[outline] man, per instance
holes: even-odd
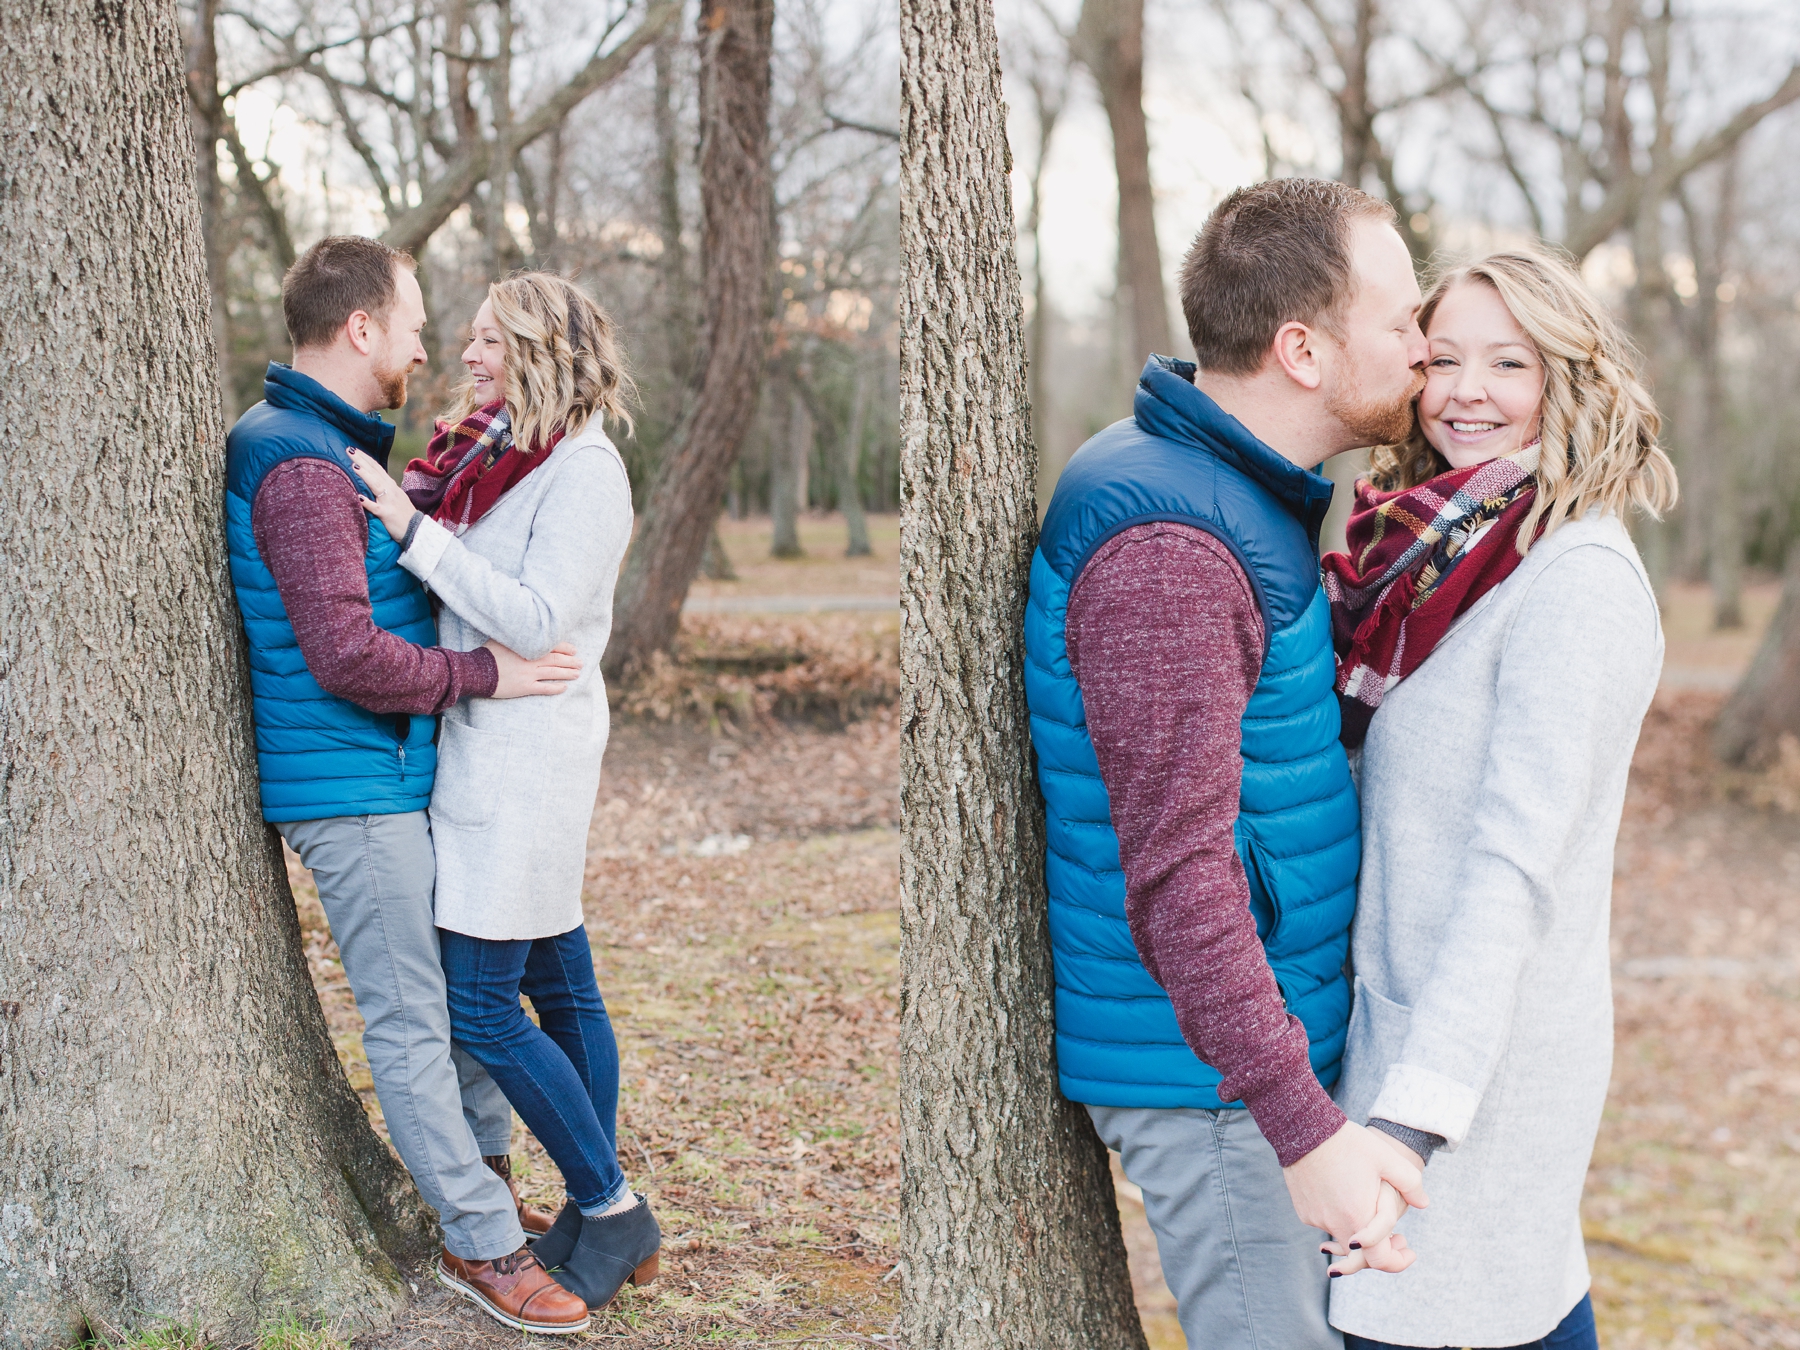
[[[395,433],[374,411],[403,406],[410,371],[426,359],[419,337],[426,315],[410,259],[373,240],[335,236],[309,248],[283,279],[283,312],[294,347],[293,367],[270,363],[263,402],[243,414],[228,436],[227,529],[232,577],[249,639],[262,810],[312,871],[365,1025],[364,1046],[391,1141],[443,1225],[445,1248],[438,1274],[508,1326],[552,1335],[580,1331],[589,1323],[584,1301],[558,1286],[529,1252],[520,1219],[545,1217],[523,1213],[509,1187],[510,1107],[483,1070],[453,1060],[433,907],[434,862],[427,815],[435,766],[435,715],[462,698],[557,694],[580,666],[566,651],[529,663],[495,642],[470,653],[439,649],[426,593],[397,563],[398,547],[358,503],[369,491],[352,473],[350,447],[385,461]]]
[[[1383,1180],[1422,1205],[1418,1160],[1387,1135],[1349,1122],[1331,1100],[1352,1000],[1344,969],[1360,851],[1358,806],[1339,736],[1328,608],[1317,578],[1317,537],[1333,486],[1313,469],[1335,453],[1404,437],[1426,354],[1412,264],[1386,204],[1337,183],[1284,179],[1231,193],[1214,211],[1184,261],[1180,291],[1199,366],[1152,355],[1137,390],[1134,415],[1094,436],[1067,464],[1044,521],[1027,616],[1027,686],[1047,815],[1059,1078],[1141,1190],[1189,1344],[1216,1350],[1322,1350],[1343,1343],[1328,1323],[1321,1233],[1374,1246],[1387,1232],[1371,1222]]]

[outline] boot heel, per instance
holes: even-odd
[[[654,1280],[658,1276],[660,1265],[660,1251],[654,1253],[637,1267],[631,1277],[631,1283],[636,1286],[642,1286]]]

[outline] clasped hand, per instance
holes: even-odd
[[[1283,1171],[1297,1214],[1306,1225],[1322,1230],[1331,1238],[1320,1250],[1337,1258],[1329,1268],[1332,1275],[1344,1275],[1370,1268],[1396,1273],[1407,1268],[1417,1258],[1402,1235],[1392,1231],[1409,1207],[1424,1208],[1430,1203],[1422,1185],[1422,1159],[1391,1136],[1347,1121],[1336,1134]]]

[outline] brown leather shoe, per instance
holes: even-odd
[[[517,1209],[519,1221],[529,1243],[549,1232],[554,1222],[554,1216],[521,1201],[516,1183],[512,1180],[510,1155],[483,1155],[483,1162],[506,1182]]]
[[[445,1250],[435,1269],[440,1282],[464,1295],[498,1321],[514,1329],[546,1335],[572,1334],[586,1330],[590,1321],[585,1301],[553,1280],[527,1246],[490,1261],[467,1261]]]

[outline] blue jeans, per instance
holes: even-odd
[[[531,940],[487,940],[440,929],[451,1031],[454,1042],[481,1063],[561,1170],[569,1198],[584,1211],[597,1211],[623,1197],[629,1187],[616,1158],[615,1137],[619,1063],[616,1041],[597,984],[585,929],[578,927],[558,936]],[[530,999],[539,1021],[535,1026],[519,1006],[521,992]]]
[[[1585,1295],[1561,1323],[1544,1338],[1519,1347],[1513,1350],[1599,1350],[1590,1295]],[[1346,1333],[1344,1339],[1346,1350],[1404,1350],[1385,1343]]]

